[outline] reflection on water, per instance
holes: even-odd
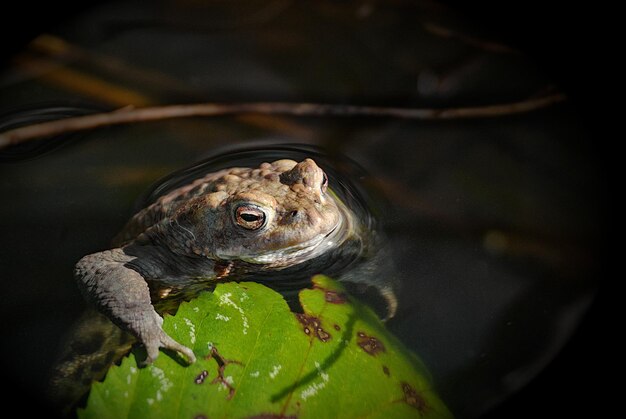
[[[542,111],[510,117],[475,120],[427,121],[358,118],[346,119],[240,115],[210,119],[194,118],[102,129],[83,134],[83,140],[41,156],[24,149],[0,165],[2,240],[2,277],[9,286],[2,305],[3,331],[2,365],[19,387],[41,395],[60,338],[85,308],[72,278],[72,267],[82,255],[105,249],[135,210],[199,171],[292,155],[313,155],[330,175],[332,186],[366,220],[384,232],[400,287],[398,313],[386,325],[423,359],[432,373],[437,390],[457,417],[477,417],[518,390],[547,365],[570,338],[596,291],[602,193],[592,146],[566,103]],[[136,99],[133,105],[268,100],[429,107],[506,103],[544,91],[553,84],[520,52],[482,47],[480,35],[427,2],[399,1],[388,5],[326,2],[282,2],[270,13],[254,1],[235,14],[228,3],[166,2],[163,9],[121,2],[97,9],[33,43],[1,79],[0,110],[7,115],[22,106],[31,111],[21,114],[31,121],[51,102],[62,104],[53,115],[75,114],[76,100],[93,104],[85,109],[117,109]],[[213,154],[243,144],[258,149],[221,155],[170,177],[135,203],[156,180]]]

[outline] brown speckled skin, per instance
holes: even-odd
[[[198,277],[207,278],[214,277],[217,261],[240,261],[265,269],[280,269],[306,261],[340,245],[352,228],[353,216],[347,208],[326,191],[326,176],[313,160],[306,159],[299,163],[288,159],[262,164],[257,168],[234,168],[207,175],[169,193],[135,215],[115,240],[116,248],[85,256],[76,265],[75,276],[86,299],[119,326],[136,336],[146,347],[148,364],[158,356],[159,348],[175,350],[194,363],[195,357],[192,351],[169,337],[162,329],[162,318],[153,308],[147,281],[181,286]],[[263,213],[265,220],[263,225],[255,229],[242,227],[237,211],[240,207]]]

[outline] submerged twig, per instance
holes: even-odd
[[[379,107],[326,104],[269,102],[223,104],[213,103],[160,106],[140,108],[126,107],[116,111],[69,118],[24,126],[0,133],[0,149],[9,146],[36,139],[107,126],[177,118],[215,116],[237,114],[278,114],[298,116],[340,116],[349,117],[366,116],[424,120],[439,120],[496,117],[522,113],[540,109],[565,100],[566,95],[557,93],[552,95],[504,104],[469,107],[434,109]]]

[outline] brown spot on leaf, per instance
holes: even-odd
[[[323,287],[318,284],[313,285],[313,289],[318,289],[324,292],[326,302],[334,304],[342,304],[347,301],[347,297],[346,293],[340,291],[332,290]]]
[[[390,376],[390,372],[388,367],[384,365],[383,366],[383,371],[385,375]]]
[[[362,348],[366,352],[370,355],[374,356],[381,352],[386,352],[384,344],[379,340],[375,337],[366,335],[364,332],[357,332],[357,342],[358,346]]]
[[[339,292],[338,291],[326,290],[325,293],[325,301],[329,303],[336,304],[342,304],[346,302],[347,300],[345,293]]]
[[[320,327],[317,329],[316,330],[317,338],[324,342],[328,341],[331,337],[331,335],[324,330]]]
[[[195,377],[194,382],[197,384],[202,384],[205,380],[208,375],[208,371],[207,370],[203,370],[202,372]]]
[[[209,417],[204,414],[198,414],[194,416],[194,419],[209,419],[207,418]]]
[[[333,325],[335,326],[333,326],[335,330],[340,331],[341,329],[341,327],[339,325],[335,324]]]
[[[297,313],[296,317],[303,326],[303,330],[305,334],[310,335],[313,330],[315,336],[322,342],[326,342],[331,339],[331,335],[321,327],[321,323],[319,318],[303,313]]]
[[[409,384],[403,381],[401,384],[404,395],[404,402],[418,410],[422,414],[426,411],[427,407],[428,407],[424,398]]]
[[[225,380],[224,371],[227,365],[231,364],[242,365],[240,361],[226,359],[220,354],[215,346],[213,346],[209,355],[206,356],[206,360],[207,359],[213,358],[216,362],[218,366],[218,374],[215,379],[211,380],[211,384],[220,384],[226,387],[229,391],[227,398],[229,401],[234,395],[235,389],[229,382]]]

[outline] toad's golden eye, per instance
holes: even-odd
[[[251,230],[257,230],[261,228],[265,225],[267,219],[266,214],[258,207],[253,205],[245,204],[238,206],[235,210],[235,220],[238,225],[246,229]]]

